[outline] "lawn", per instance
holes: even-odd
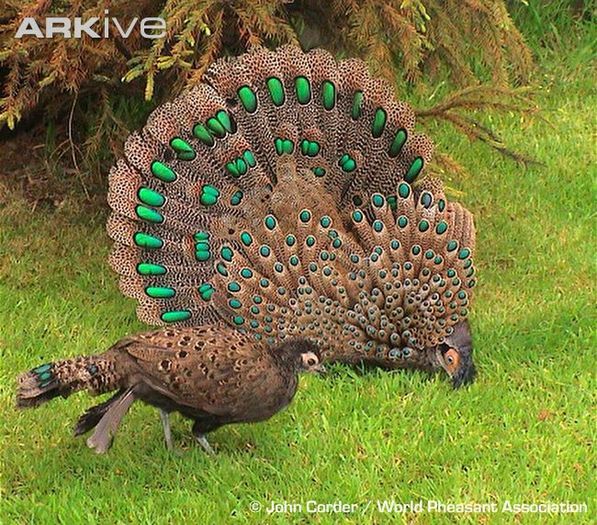
[[[88,211],[73,194],[56,211],[31,210],[31,205],[14,194],[0,211],[0,350],[1,436],[0,523],[260,523],[339,522],[340,514],[302,512],[268,515],[264,509],[272,502],[357,503],[356,512],[346,514],[346,522],[450,523],[459,519],[473,523],[595,523],[595,456],[591,447],[595,432],[595,260],[594,217],[596,152],[594,139],[596,98],[590,40],[587,36],[560,49],[558,57],[546,53],[540,65],[542,120],[510,115],[489,117],[512,145],[543,162],[525,169],[445,129],[438,129],[433,139],[470,169],[470,175],[448,181],[476,216],[478,284],[472,318],[479,380],[469,388],[454,392],[445,377],[377,370],[361,371],[336,364],[327,378],[304,377],[294,403],[284,412],[264,424],[224,427],[210,437],[219,454],[212,459],[193,443],[188,422],[176,416],[172,425],[181,456],[165,451],[157,412],[140,404],[133,407],[108,455],[96,456],[71,431],[76,418],[93,402],[86,394],[61,399],[35,410],[18,412],[14,409],[14,378],[18,372],[56,358],[101,351],[121,337],[146,328],[135,318],[134,303],[122,297],[105,259],[111,246],[104,229],[106,210]],[[522,503],[567,502],[588,504],[588,513],[550,515],[499,513],[387,515],[377,510],[376,501],[392,499],[400,503],[436,500],[446,503]]]

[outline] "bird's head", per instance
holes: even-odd
[[[466,320],[456,325],[452,334],[446,337],[444,342],[430,349],[431,356],[429,356],[434,368],[445,370],[451,377],[454,389],[473,382],[476,374],[476,370],[474,364],[472,354],[472,340],[468,323]]]
[[[321,373],[325,372],[325,368],[320,359],[319,352],[316,353],[312,351],[308,351],[300,353],[302,367],[302,371],[309,372]]]
[[[284,362],[294,367],[298,372],[325,373],[325,368],[321,361],[321,356],[319,348],[317,344],[307,339],[294,339],[285,343],[272,351],[276,355]]]

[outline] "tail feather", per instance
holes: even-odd
[[[54,374],[55,363],[47,363],[20,375],[18,379],[17,407],[22,408],[33,407],[48,401],[62,394],[59,381],[58,382]]]
[[[395,355],[403,347],[439,344],[468,313],[467,306],[475,283],[472,256],[475,235],[472,215],[458,204],[447,202],[441,183],[430,178],[417,182],[431,158],[433,146],[428,138],[415,132],[415,112],[406,104],[395,99],[391,85],[370,75],[364,62],[353,59],[338,62],[322,49],[304,53],[298,47],[283,47],[274,52],[258,48],[237,58],[218,61],[207,70],[203,83],[154,112],[141,132],[132,134],[125,147],[125,157],[110,173],[109,201],[113,211],[107,226],[115,246],[110,262],[120,276],[120,286],[125,295],[138,299],[138,317],[149,324],[199,325],[223,320],[271,343],[292,335],[308,336],[334,348],[335,357],[371,352],[377,357]]]
[[[115,394],[107,400],[86,410],[85,413],[80,416],[75,426],[74,435],[78,436],[86,433],[95,427],[106,413],[114,402],[125,392],[121,389]]]
[[[129,409],[132,404],[135,400],[135,396],[133,387],[131,387],[119,394],[111,401],[104,414],[95,426],[95,431],[87,440],[87,445],[99,454],[105,453],[110,448],[114,436],[119,426],[122,419]]]
[[[107,228],[116,245],[110,263],[121,276],[121,291],[139,301],[138,316],[149,324],[203,324],[224,317],[212,298],[217,279],[227,271],[214,263],[232,249],[241,247],[241,232],[268,233],[260,223],[275,207],[274,197],[295,188],[285,212],[292,215],[319,202],[339,211],[336,228],[351,222],[346,207],[367,204],[372,193],[393,194],[400,180],[414,181],[431,157],[432,145],[424,136],[414,134],[414,112],[407,104],[395,100],[392,87],[370,75],[364,62],[353,59],[338,63],[330,53],[319,49],[307,53],[288,45],[275,51],[256,49],[237,58],[218,61],[206,72],[204,82],[175,100],[156,109],[141,132],[131,134],[125,146],[125,157],[111,170],[108,200],[113,210]],[[289,184],[280,186],[280,159],[288,154],[296,166]]]
[[[67,397],[74,392],[85,389],[94,394],[100,394],[117,388],[117,377],[114,371],[114,364],[111,359],[100,356],[84,356],[41,365],[20,375],[17,380],[18,385],[17,389],[16,402],[18,408],[36,407],[58,396]]]

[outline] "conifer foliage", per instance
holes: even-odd
[[[86,144],[91,152],[98,150],[98,143],[116,144],[128,125],[115,115],[115,97],[157,103],[198,82],[208,65],[220,56],[239,53],[255,45],[275,46],[287,43],[300,43],[305,48],[323,46],[342,56],[359,56],[368,61],[374,73],[410,84],[430,82],[440,74],[449,74],[455,85],[468,89],[469,101],[472,87],[490,83],[499,97],[509,96],[513,87],[527,82],[532,66],[531,54],[509,16],[505,0],[330,0],[325,2],[310,0],[191,0],[141,1],[106,0],[6,0],[0,19],[0,125],[14,129],[20,121],[42,109],[64,117],[57,121],[72,123],[73,114],[86,113],[87,122],[77,128],[79,143]],[[42,29],[48,16],[98,18],[115,17],[124,25],[137,17],[160,17],[166,20],[166,36],[158,39],[142,39],[138,24],[127,39],[117,36],[114,26],[110,26],[110,38],[36,38],[31,36],[15,39],[16,31],[25,18],[33,16]],[[429,115],[443,118],[439,111]],[[451,114],[449,121],[459,120]]]

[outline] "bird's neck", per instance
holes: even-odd
[[[295,373],[298,372],[300,361],[300,355],[293,351],[293,349],[285,345],[282,345],[274,347],[270,347],[269,352],[275,363],[281,368]]]

